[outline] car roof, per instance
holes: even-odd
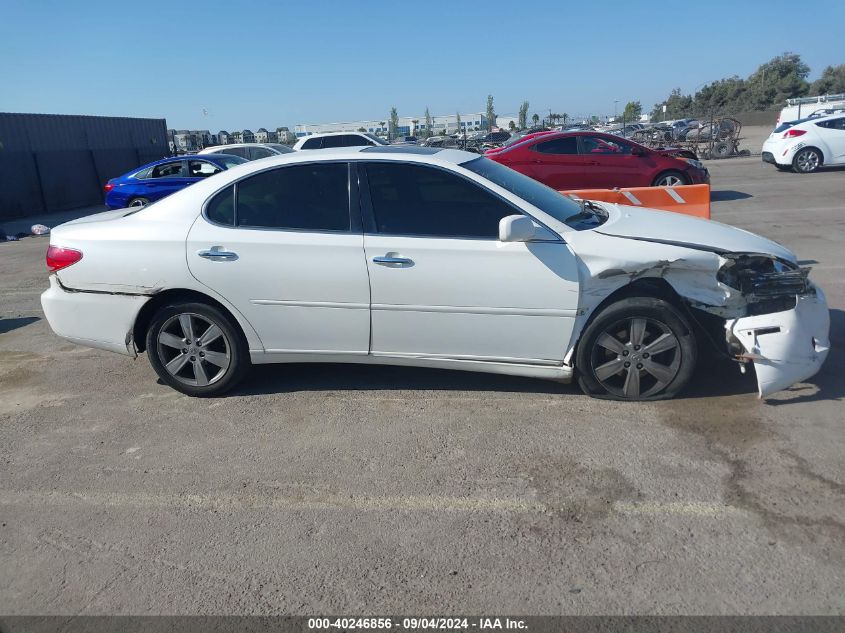
[[[333,136],[344,135],[356,135],[363,136],[370,133],[369,132],[351,131],[345,132],[334,132],[314,133],[308,134],[304,136],[297,139],[298,141],[305,140],[312,138],[316,138]]]
[[[284,145],[280,143],[234,143],[230,144],[220,145],[206,147],[198,153],[206,154],[207,153],[225,153],[218,151],[224,148],[231,147],[257,147],[279,145]]]

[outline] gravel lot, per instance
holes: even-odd
[[[0,614],[286,613],[313,614],[435,613],[602,614],[842,614],[845,610],[845,475],[843,471],[845,340],[845,169],[810,175],[781,174],[751,158],[711,162],[715,219],[761,233],[787,245],[815,267],[812,276],[826,291],[831,302],[834,350],[819,376],[763,403],[755,398],[753,378],[728,365],[701,370],[690,390],[677,401],[629,405],[588,399],[574,387],[524,379],[402,368],[329,365],[258,367],[240,390],[221,400],[192,400],[158,383],[145,357],[131,359],[74,346],[53,336],[40,311],[39,294],[46,286],[45,237],[0,245]]]

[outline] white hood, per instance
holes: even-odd
[[[594,230],[602,234],[651,242],[663,243],[719,253],[754,253],[769,254],[793,262],[797,259],[792,252],[778,243],[747,231],[713,221],[701,219],[672,212],[655,210],[623,205],[602,204],[609,212],[609,217],[606,223]]]

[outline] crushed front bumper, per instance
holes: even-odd
[[[725,326],[746,352],[742,357],[753,361],[757,378],[759,397],[764,397],[807,379],[819,371],[829,352],[829,312],[824,294],[819,288],[815,288],[815,293],[797,297],[795,309],[780,312],[744,317],[727,321]]]

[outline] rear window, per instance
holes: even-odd
[[[312,138],[314,139],[309,139],[303,144],[302,149],[320,149],[322,144],[322,138]]]
[[[779,133],[785,131],[790,128],[796,125],[812,120],[812,118],[803,118],[797,120],[785,122],[782,123],[775,128],[774,133]]]

